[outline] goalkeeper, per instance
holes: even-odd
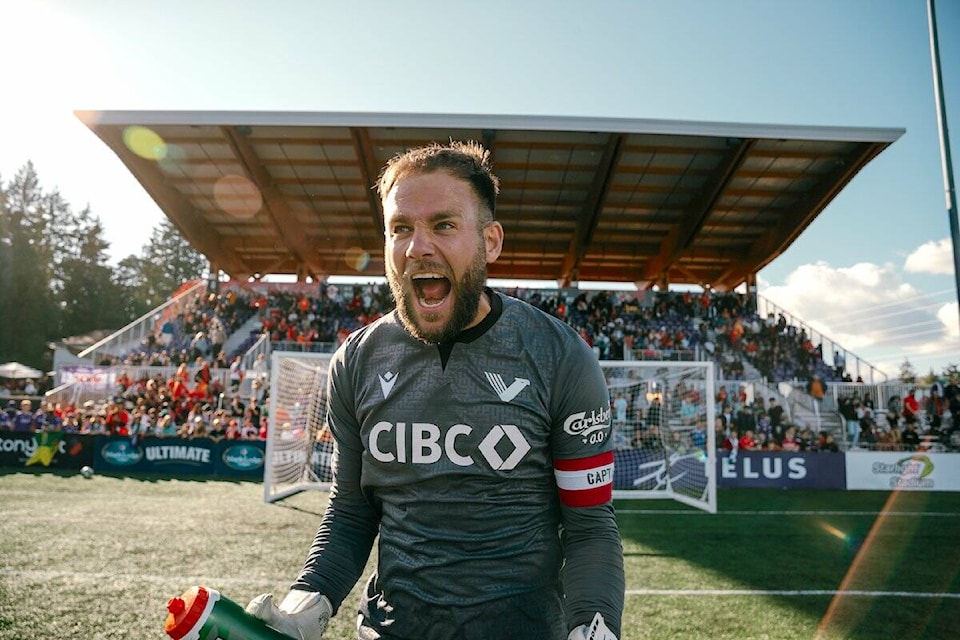
[[[418,640],[551,640],[614,639],[619,636],[624,593],[622,548],[612,504],[613,455],[610,439],[610,398],[596,356],[572,328],[528,304],[486,288],[487,266],[500,256],[504,230],[495,217],[499,181],[491,171],[488,152],[475,143],[453,143],[413,149],[388,162],[377,184],[385,220],[385,270],[396,304],[395,311],[351,334],[334,355],[329,368],[327,423],[334,437],[334,470],[330,500],[300,574],[281,603],[267,593],[254,599],[247,609],[282,632],[301,640],[316,640],[361,575],[378,533],[377,569],[365,585],[358,618],[358,638]]]

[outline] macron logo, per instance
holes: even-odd
[[[530,384],[529,379],[516,378],[508,388],[505,383],[501,375],[496,373],[485,372],[486,377],[497,394],[500,399],[505,402],[511,402],[524,388]]]
[[[397,374],[389,371],[378,376],[384,399],[388,397],[393,388],[397,378]]]

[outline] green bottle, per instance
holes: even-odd
[[[165,632],[175,640],[292,640],[288,636],[267,626],[263,621],[247,613],[240,605],[221,595],[218,591],[201,586],[195,586],[190,588],[179,597],[171,598],[167,603],[168,613],[165,624]]]

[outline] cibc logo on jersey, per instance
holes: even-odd
[[[584,443],[598,444],[603,442],[608,435],[611,424],[611,411],[608,405],[592,411],[588,414],[584,412],[574,413],[567,417],[564,423],[564,430],[567,434],[581,438]]]
[[[474,456],[478,455],[488,462],[494,470],[505,471],[514,469],[531,448],[518,427],[510,424],[494,425],[472,451],[469,442],[475,428],[465,424],[454,424],[443,433],[437,425],[417,422],[408,424],[404,422],[393,423],[382,421],[374,425],[369,434],[368,449],[373,458],[385,463],[433,464],[444,458],[459,466],[473,466],[476,462]]]

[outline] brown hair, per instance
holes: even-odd
[[[480,201],[489,212],[491,221],[496,218],[496,200],[499,193],[499,179],[493,174],[489,151],[477,142],[472,141],[466,142],[452,141],[445,146],[436,142],[398,154],[387,163],[381,172],[376,188],[382,202],[393,187],[404,177],[438,171],[443,171],[456,178],[462,179],[469,183]]]

